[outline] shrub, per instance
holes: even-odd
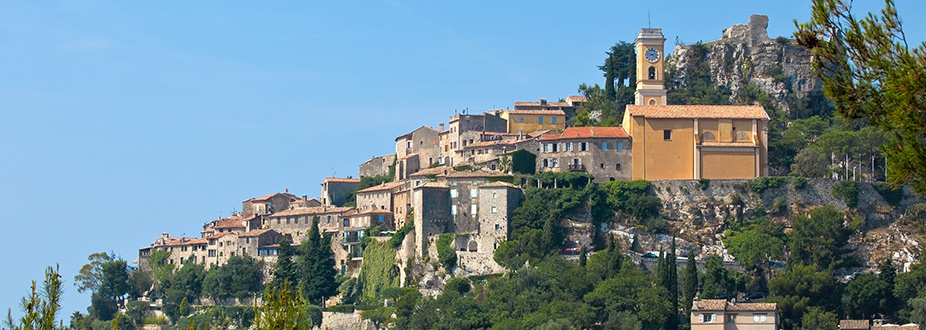
[[[355,309],[354,305],[332,305],[334,306],[329,306],[327,309],[328,312],[337,313],[342,313],[349,314],[353,313]]]
[[[698,180],[699,188],[702,190],[707,190],[709,187],[710,183],[710,179],[702,178]]]
[[[792,179],[792,187],[796,189],[802,189],[806,188],[808,182],[807,179],[801,176],[797,176]]]
[[[454,278],[445,283],[444,291],[453,291],[459,293],[460,295],[464,295],[470,291],[472,287],[468,279],[461,277],[457,277],[459,278]]]
[[[457,260],[456,252],[452,246],[455,234],[451,233],[440,234],[436,243],[439,261],[448,273],[452,272],[453,268],[456,264]]]
[[[744,206],[745,204],[740,194],[738,193],[734,193],[730,196],[731,198],[731,205]]]
[[[763,193],[765,190],[780,187],[787,182],[787,177],[780,177],[770,176],[768,177],[762,177],[755,179],[747,181],[747,184],[751,190],[759,194]]]
[[[832,191],[832,195],[836,198],[842,200],[850,207],[856,207],[858,203],[859,197],[859,183],[855,181],[840,181],[833,186]]]
[[[891,205],[897,207],[903,199],[904,193],[902,187],[893,187],[889,184],[884,182],[873,183],[872,186],[882,197],[887,202]]]
[[[395,233],[389,240],[389,245],[393,248],[399,248],[407,234],[414,229],[414,222],[408,222]]]

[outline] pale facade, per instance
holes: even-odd
[[[632,176],[632,147],[629,135],[620,127],[572,127],[567,129],[561,134],[550,134],[539,139],[540,145],[540,151],[537,155],[537,172],[545,171],[562,172],[568,171],[583,172],[593,175],[595,182],[600,183],[617,180],[630,180]]]
[[[360,178],[342,178],[326,177],[321,184],[321,201],[323,206],[342,206],[347,200],[348,194],[358,186],[360,182]],[[283,210],[275,210],[279,212]]]
[[[625,111],[622,126],[633,142],[632,157],[632,178],[650,180],[729,179],[748,179],[768,175],[768,156],[767,133],[768,115],[762,106],[684,105],[666,105],[666,93],[664,76],[664,39],[661,29],[643,28],[639,33],[635,41],[637,52],[637,87],[634,105],[628,105]]]
[[[439,131],[427,126],[423,126],[413,131],[405,134],[396,138],[396,157],[400,160],[408,160],[407,156],[417,155],[417,164],[403,164],[405,168],[414,167],[416,170],[422,168],[428,168],[432,164],[437,163],[441,154]],[[404,173],[412,173],[408,169]],[[403,169],[397,167],[397,171]]]
[[[550,130],[560,132],[566,129],[566,113],[562,110],[506,110],[501,112],[501,117],[507,120],[507,132],[514,134],[527,134],[542,130]]]
[[[729,302],[723,299],[704,299],[694,301],[691,311],[691,330],[778,330],[779,320],[776,303],[743,303]]]

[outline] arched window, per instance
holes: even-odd
[[[701,139],[703,141],[716,141],[716,139],[715,135],[711,132],[706,132],[702,134]]]
[[[649,80],[656,80],[656,71],[655,67],[651,66],[648,70],[648,74]]]
[[[650,104],[648,105],[656,105],[657,102],[656,99],[650,99],[648,103]]]
[[[478,252],[478,244],[475,240],[471,240],[468,244],[468,250],[471,252]]]

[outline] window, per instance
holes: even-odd
[[[754,322],[757,323],[763,323],[767,322],[767,314],[765,313],[755,313],[753,314]]]
[[[621,171],[622,169],[621,163],[617,163],[616,165],[616,169],[617,171]]]
[[[617,143],[616,150],[618,151],[622,151],[623,149],[623,143],[619,141]]]
[[[543,116],[539,116],[538,119],[538,124],[543,124]]]
[[[607,142],[603,141],[601,143],[601,151],[606,151],[607,149]]]
[[[473,204],[472,206],[471,204],[471,215],[475,216],[477,213],[477,205]]]
[[[648,79],[651,80],[656,80],[656,72],[655,67],[651,66],[650,66],[648,70]]]
[[[456,198],[458,195],[457,190],[455,189],[451,189],[450,191],[450,195],[452,198]]]
[[[495,214],[496,212],[497,214],[497,206],[491,206],[491,213]]]
[[[331,215],[328,215],[326,220],[327,221],[325,222],[330,224],[332,220],[332,219]]]
[[[410,148],[412,147],[412,143],[411,141],[407,141],[406,144],[406,148]]]
[[[456,205],[451,205],[451,215],[456,215],[457,213],[457,209]]]
[[[378,223],[383,223],[384,221],[384,215],[379,215],[378,218]]]
[[[600,168],[603,169],[604,169],[604,163],[600,163]]]
[[[556,116],[552,116],[551,119],[552,124],[556,124],[557,122],[557,118]]]
[[[344,218],[343,221],[343,226],[345,227],[349,227],[350,225],[349,218]]]
[[[478,197],[478,189],[473,188],[470,192],[471,197],[475,198]]]
[[[705,314],[701,314],[700,318],[702,323],[714,323],[715,321],[715,315],[712,313],[703,313]]]
[[[246,244],[249,244],[250,242],[250,238],[248,237],[246,237]]]
[[[586,142],[581,142],[580,145],[580,150],[578,151],[587,151],[588,149],[588,143]]]
[[[523,122],[523,116],[519,116],[518,118],[518,122],[520,123]]]
[[[496,231],[500,230],[500,225],[496,223],[495,225],[495,229]]]
[[[497,198],[497,192],[493,192],[492,195],[493,198]]]
[[[671,130],[667,129],[665,130],[664,131],[664,140],[671,140]]]
[[[565,143],[565,151],[573,151],[573,142],[567,142],[569,143]]]
[[[453,185],[457,185],[457,181],[455,180],[453,180],[451,184]]]

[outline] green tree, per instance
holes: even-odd
[[[794,159],[794,163],[791,166],[791,171],[804,177],[817,178],[823,178],[827,177],[829,173],[830,161],[828,155],[818,148],[813,146],[802,149],[798,152]]]
[[[65,329],[56,325],[56,317],[61,304],[59,303],[63,291],[61,278],[58,268],[47,267],[45,274],[45,278],[40,289],[34,280],[31,286],[31,293],[22,299],[22,304],[21,306],[23,314],[18,323],[11,318],[11,311],[7,313],[6,326],[11,330],[48,330]]]
[[[916,96],[926,94],[926,84],[922,83],[926,74],[926,66],[922,65],[926,51],[926,42],[911,49],[906,40],[899,15],[892,0],[887,0],[884,8],[879,14],[855,15],[851,13],[851,1],[841,0],[813,0],[812,16],[809,22],[796,24],[798,31],[794,33],[798,42],[812,51],[814,72],[824,79],[824,94],[835,102],[836,111],[849,120],[865,119],[888,134],[890,138],[885,150],[889,165],[888,176],[893,183],[907,183],[920,193],[926,192],[926,142],[921,138],[926,132],[926,99]]]
[[[816,307],[812,307],[801,317],[801,330],[838,330],[837,323],[838,325],[837,317],[835,313],[828,312],[822,309]]]
[[[654,276],[646,274],[641,270],[635,267],[622,268],[620,275],[608,279],[602,282],[590,293],[585,296],[585,302],[598,311],[598,321],[604,322],[612,317],[616,317],[618,313],[628,311],[634,313],[642,324],[642,329],[662,329],[665,325],[667,317],[670,313],[672,306],[666,289],[658,284],[658,279]]]
[[[453,247],[454,233],[446,233],[439,235],[436,244],[438,254],[438,258],[442,266],[443,266],[447,273],[452,273],[454,268],[456,267],[457,257],[456,252]]]
[[[331,238],[330,234],[321,235],[318,226],[318,217],[314,217],[312,227],[306,238],[299,246],[298,268],[300,272],[298,276],[299,280],[299,284],[302,288],[304,297],[310,301],[316,301],[321,302],[325,297],[329,297],[337,294],[338,285],[335,278],[337,272],[335,268],[333,254],[331,250]]]
[[[103,278],[103,264],[117,259],[113,253],[97,252],[88,256],[89,263],[82,266],[78,273],[74,278],[74,284],[77,288],[78,292],[86,292],[84,291],[94,292],[98,289],[102,282]]]
[[[267,330],[295,330],[308,329],[321,325],[322,315],[321,309],[317,306],[311,305],[308,300],[303,298],[298,291],[291,290],[289,281],[285,281],[280,286],[276,288],[267,285],[264,295],[264,304],[255,310],[254,329]]]
[[[263,276],[262,268],[263,263],[248,256],[235,256],[230,258],[224,265],[212,268],[205,274],[202,285],[204,294],[216,299],[225,299],[233,297],[241,299],[253,296],[263,290],[262,280]]]
[[[844,249],[853,230],[844,225],[844,215],[829,205],[813,209],[808,216],[799,214],[794,217],[792,225],[793,229],[789,234],[791,253],[788,263],[799,262],[810,265],[817,265],[824,269],[835,269],[841,266],[846,260],[840,257],[847,252]]]
[[[779,238],[754,230],[746,230],[741,232],[735,232],[724,239],[724,243],[729,251],[746,269],[756,271],[771,260],[783,257],[784,253],[784,243]]]
[[[293,252],[292,243],[289,238],[284,238],[280,243],[278,249],[277,262],[273,271],[273,279],[270,284],[270,285],[275,287],[280,285],[287,280],[294,284],[297,280],[296,273],[296,266],[293,260]]]
[[[888,304],[892,297],[892,288],[884,281],[880,279],[874,274],[862,274],[849,282],[845,290],[843,301],[843,305],[847,310],[847,314],[854,318],[868,319],[872,317],[877,313],[888,315],[890,306]]]
[[[684,280],[684,294],[683,307],[685,311],[685,315],[688,315],[688,312],[692,306],[694,297],[698,295],[699,289],[699,272],[697,268],[694,251],[689,251],[685,269],[684,272],[685,275]]]
[[[840,293],[840,288],[831,271],[827,270],[819,270],[816,266],[797,263],[792,265],[782,274],[773,278],[769,281],[770,301],[778,304],[778,310],[781,316],[783,328],[795,328],[799,325],[802,316],[807,312],[809,307],[819,307],[825,310],[838,310]]]

